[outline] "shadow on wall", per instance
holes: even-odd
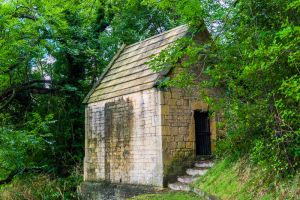
[[[118,182],[129,182],[130,178],[129,173],[131,162],[132,154],[131,145],[131,138],[133,126],[133,103],[129,100],[120,99],[114,102],[109,102],[105,104],[105,180],[109,181]]]

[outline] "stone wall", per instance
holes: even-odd
[[[163,158],[164,170],[164,178],[165,184],[170,181],[174,181],[172,180],[185,171],[183,170],[192,165],[196,155],[195,150],[196,150],[195,137],[195,123],[193,114],[195,110],[204,111],[205,113],[209,109],[207,104],[202,102],[194,95],[188,93],[180,89],[170,88],[163,91],[161,91],[161,107],[162,129]],[[210,126],[212,145],[212,150],[214,149],[217,132],[216,129],[216,121],[213,115],[210,120]]]
[[[193,115],[195,110],[208,111],[209,109],[208,105],[202,102],[195,96],[189,94],[183,90],[171,88],[161,92],[154,88],[152,89],[134,93],[115,98],[93,103],[86,106],[86,136],[84,170],[84,177],[85,181],[100,181],[104,180],[116,183],[138,184],[145,185],[162,186],[171,181],[193,163],[195,156],[195,124]],[[211,115],[210,122],[210,127],[212,143],[212,151],[215,147],[215,142],[217,134],[215,117]]]
[[[163,181],[162,145],[160,111],[160,98],[159,93],[155,88],[115,98],[89,104],[86,108],[86,136],[84,170],[84,177],[85,181],[99,181],[104,180],[116,183],[123,183],[162,186]]]

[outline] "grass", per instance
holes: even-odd
[[[140,195],[132,198],[129,200],[203,200],[197,195],[192,193],[180,192],[166,192],[164,193],[154,194],[150,194]]]
[[[247,159],[240,159],[236,161],[232,161],[229,159],[224,159],[216,162],[215,166],[211,168],[207,174],[196,181],[192,186],[201,190],[208,194],[216,196],[223,200],[289,200],[287,199],[296,200],[300,199],[300,176],[299,174],[293,177],[282,179],[277,178],[268,171],[262,169],[256,166],[251,165]],[[132,200],[187,200],[202,199],[198,196],[190,193],[176,192],[165,192],[167,193],[141,195],[131,199]]]
[[[256,199],[263,200],[286,199],[300,199],[300,180],[299,175],[289,179],[277,179],[272,175],[268,172],[261,169],[257,167],[252,166],[245,160],[241,159],[232,163],[229,159],[225,159],[218,162],[207,174],[196,181],[193,186],[202,190],[208,193],[216,196],[222,199],[228,199],[232,200],[234,199],[243,200]]]

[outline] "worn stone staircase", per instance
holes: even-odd
[[[197,161],[194,166],[194,168],[190,168],[186,170],[186,175],[182,176],[180,176],[177,178],[177,182],[168,184],[168,186],[171,190],[180,191],[191,191],[189,184],[193,182],[198,178],[203,175],[208,171],[208,169],[212,167],[214,163],[210,160],[203,160],[201,161]]]

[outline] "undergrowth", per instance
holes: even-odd
[[[65,178],[52,177],[46,174],[30,174],[22,175],[15,177],[13,181],[9,184],[0,187],[0,199],[3,200],[61,200],[78,199],[76,191],[78,186],[82,181],[82,174],[80,170],[76,171],[76,169],[71,175]]]

